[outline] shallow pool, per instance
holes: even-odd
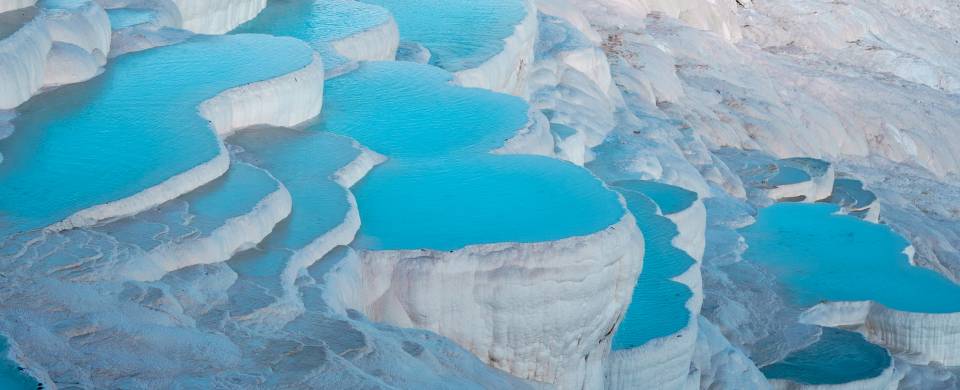
[[[613,350],[636,348],[651,340],[676,333],[688,324],[691,314],[685,305],[692,296],[692,292],[686,285],[670,280],[685,272],[696,261],[683,251],[672,245],[672,239],[678,235],[676,224],[657,213],[658,204],[650,199],[654,197],[673,203],[676,198],[687,198],[689,192],[683,189],[663,184],[654,185],[649,182],[632,181],[623,183],[628,187],[614,186],[625,197],[629,209],[637,219],[637,224],[643,233],[645,248],[643,270],[633,291],[633,299],[613,339]],[[649,190],[649,195],[641,189]]]
[[[428,49],[431,54],[430,64],[455,72],[476,67],[502,51],[504,47],[504,39],[512,35],[516,27],[527,14],[522,0],[363,0],[364,2],[384,7],[392,13],[399,27],[401,39],[419,43]]]
[[[784,283],[796,305],[812,306],[822,301],[851,301],[872,300],[894,309],[911,312],[944,313],[960,311],[960,287],[933,271],[910,265],[903,251],[909,243],[884,225],[872,224],[851,216],[837,215],[838,206],[831,204],[803,204],[781,203],[761,210],[756,223],[741,230],[749,247],[742,257],[766,266]]]
[[[810,175],[805,171],[801,169],[784,165],[778,165],[779,170],[774,177],[767,179],[767,184],[774,186],[779,186],[799,183],[811,180]]]
[[[314,128],[348,136],[390,159],[354,187],[363,223],[357,245],[370,249],[430,249],[453,250],[472,244],[503,242],[541,242],[594,233],[616,223],[623,213],[616,196],[587,171],[572,164],[539,156],[497,155],[489,153],[526,124],[526,105],[521,99],[478,89],[461,88],[449,84],[450,74],[433,66],[400,62],[365,63],[357,70],[328,82],[322,119]]]
[[[135,8],[117,8],[106,10],[110,21],[111,27],[114,29],[120,29],[146,23],[154,22],[157,16],[156,10]]]
[[[217,138],[207,122],[197,114],[197,106],[203,101],[231,87],[279,76],[306,66],[313,59],[310,48],[297,40],[259,35],[237,35],[217,37],[198,36],[185,43],[122,56],[116,59],[103,75],[83,84],[68,86],[34,97],[19,109],[20,115],[13,121],[17,132],[0,142],[0,152],[4,157],[0,170],[0,235],[47,226],[83,209],[130,196],[212,159],[219,151]]]
[[[831,328],[822,328],[822,335],[817,342],[801,350],[792,352],[782,361],[760,368],[764,375],[771,379],[782,379],[804,384],[821,385],[840,384],[877,377],[891,364],[891,358],[885,349],[866,341],[862,335],[849,331]]]
[[[824,201],[831,203],[853,210],[860,209],[869,206],[877,200],[876,195],[871,191],[864,189],[862,181],[846,178],[835,179],[833,190],[831,196]]]
[[[282,292],[280,276],[290,256],[343,222],[349,209],[347,190],[333,181],[333,174],[360,155],[351,140],[333,134],[307,130],[303,131],[272,127],[251,129],[230,137],[227,142],[245,149],[239,156],[244,160],[268,171],[286,186],[292,197],[293,207],[290,216],[278,225],[272,233],[254,249],[244,252],[227,262],[240,276],[243,283],[254,283],[271,297],[278,297]],[[250,310],[262,307],[264,303],[272,303],[272,298],[265,297],[259,305],[249,302],[238,302]],[[244,291],[249,300],[250,294],[262,296],[260,291]]]
[[[698,197],[696,193],[682,188],[653,181],[643,180],[625,180],[612,183],[614,187],[640,193],[650,198],[660,209],[663,215],[678,213],[691,207]]]
[[[0,336],[0,389],[9,390],[34,390],[38,388],[38,382],[30,376],[25,374],[16,363],[6,358],[9,351],[9,346],[6,338]]]
[[[320,52],[327,69],[334,69],[346,64],[348,60],[339,55],[331,46],[331,42],[343,39],[385,23],[391,15],[383,8],[351,0],[271,0],[266,8],[254,19],[238,27],[231,33],[258,33],[293,37],[304,41]]]

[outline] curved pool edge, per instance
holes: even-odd
[[[301,69],[274,78],[246,84],[228,89],[201,103],[199,107],[199,114],[210,122],[210,128],[218,137],[219,153],[210,160],[128,197],[83,209],[62,220],[47,227],[51,231],[59,231],[92,225],[104,219],[132,215],[181,196],[223,175],[229,167],[230,157],[222,139],[238,129],[258,125],[292,126],[307,121],[318,115],[322,106],[324,77],[322,59],[314,51],[312,61]]]
[[[201,2],[192,0],[171,0],[178,10],[180,14],[182,28],[199,34],[223,34],[256,17],[267,5],[267,0],[210,0]]]
[[[337,247],[348,245],[354,240],[360,229],[361,221],[358,204],[351,188],[355,184],[361,180],[378,165],[384,162],[386,158],[354,141],[352,145],[359,150],[359,154],[350,162],[335,172],[332,180],[344,188],[348,205],[344,219],[341,223],[314,239],[307,245],[298,249],[290,256],[279,277],[283,292],[280,298],[267,306],[237,318],[246,326],[259,331],[279,329],[303,313],[305,309],[296,281],[302,273]]]
[[[686,285],[692,294],[685,304],[686,309],[691,313],[685,326],[672,334],[653,339],[638,347],[620,350],[612,350],[604,362],[605,389],[632,389],[640,387],[669,388],[683,389],[687,383],[691,364],[696,350],[699,327],[699,314],[704,298],[701,264],[703,249],[703,239],[706,226],[706,210],[701,199],[697,198],[687,209],[663,216],[672,221],[678,227],[678,235],[673,238],[672,244],[692,257],[695,261],[686,271],[670,280]],[[681,238],[686,231],[687,238]]]
[[[399,28],[394,18],[391,14],[386,22],[353,34],[341,39],[332,41],[330,44],[337,53],[353,61],[383,61],[394,60],[400,42],[399,35]]]
[[[523,0],[526,14],[523,20],[514,28],[514,32],[508,37],[503,40],[504,46],[500,52],[476,67],[454,72],[454,81],[464,87],[481,88],[512,95],[525,97],[527,93],[526,82],[527,74],[532,67],[534,60],[534,51],[539,29],[538,11],[532,0]]]
[[[871,301],[848,301],[844,302],[823,302],[801,313],[800,322],[809,324],[830,327],[853,327],[870,341],[886,347],[893,353],[906,360],[919,364],[926,364],[936,362],[949,366],[960,365],[960,313],[918,313],[895,310]]]
[[[555,384],[563,387],[602,386],[602,359],[609,349],[613,334],[628,305],[642,265],[643,239],[632,214],[625,213],[617,223],[592,234],[544,242],[479,244],[452,251],[414,250],[358,251],[358,256],[336,270],[328,278],[355,292],[352,296],[341,295],[334,307],[351,308],[362,312],[374,321],[383,321],[399,326],[426,329],[452,339],[489,365],[527,380]],[[539,338],[548,337],[549,341],[531,344],[527,340],[535,335]]]
[[[899,383],[905,374],[896,368],[892,358],[891,363],[879,376],[840,384],[825,384],[817,385],[800,383],[788,380],[780,379],[770,379],[769,382],[774,390],[894,390],[899,388]]]
[[[115,275],[117,280],[152,281],[159,280],[167,274],[188,267],[204,264],[213,264],[227,261],[236,253],[255,246],[269,235],[280,222],[289,216],[293,206],[291,194],[283,184],[264,171],[269,176],[276,182],[277,189],[258,201],[247,213],[230,218],[208,235],[195,240],[178,243],[173,241],[167,242],[149,252],[143,257],[132,263],[125,264]]]

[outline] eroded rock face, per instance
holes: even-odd
[[[597,387],[602,385],[601,359],[606,355],[613,332],[624,312],[641,266],[643,250],[641,235],[632,216],[627,215],[617,224],[597,233],[547,243],[478,245],[450,252],[434,251],[362,251],[330,276],[331,293],[340,295],[341,307],[356,308],[374,320],[434,331],[457,342],[491,365],[524,379],[554,384],[564,388]]]

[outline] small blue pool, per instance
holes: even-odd
[[[308,43],[322,55],[326,69],[335,69],[346,64],[348,60],[339,55],[331,46],[331,42],[337,41],[383,24],[390,18],[390,14],[383,8],[351,0],[270,0],[268,5],[257,17],[235,29],[232,33],[255,33],[294,37]]]
[[[873,300],[893,309],[910,312],[947,313],[960,311],[960,287],[932,270],[911,266],[903,252],[909,243],[885,226],[866,222],[851,216],[837,215],[838,206],[831,204],[802,204],[780,203],[761,210],[756,223],[741,230],[749,246],[743,258],[765,265],[782,281],[796,303],[802,306],[812,306],[822,301],[850,301]]]
[[[822,334],[817,342],[801,350],[794,351],[781,361],[761,368],[764,375],[770,379],[781,379],[809,385],[829,385],[842,384],[876,377],[882,374],[885,369],[891,365],[891,357],[885,349],[866,341],[862,335],[849,331],[831,328],[822,328]]]
[[[359,69],[327,82],[324,114],[314,129],[348,136],[390,159],[354,187],[363,223],[357,245],[370,249],[429,249],[452,250],[472,244],[503,242],[541,242],[594,233],[616,223],[624,213],[616,196],[587,171],[572,164],[539,156],[497,155],[489,153],[526,124],[527,105],[520,99],[483,90],[457,87],[449,83],[451,74],[430,65],[399,62],[365,63]]]
[[[390,11],[397,22],[402,40],[417,42],[427,48],[431,54],[430,64],[454,72],[477,67],[502,51],[504,47],[504,39],[512,35],[516,26],[527,16],[523,0],[362,0],[367,3],[378,5]]]

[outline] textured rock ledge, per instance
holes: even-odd
[[[541,243],[507,243],[471,246],[450,252],[428,250],[362,251],[329,275],[328,279],[339,291],[330,306],[357,309],[375,321],[430,330],[453,340],[490,365],[527,380],[557,385],[562,388],[602,388],[602,360],[609,350],[613,334],[628,305],[642,264],[643,240],[632,215],[626,214],[618,223],[592,235]]]
[[[529,69],[534,60],[534,48],[538,31],[538,19],[537,10],[531,0],[524,0],[526,14],[523,20],[516,26],[513,34],[504,40],[504,47],[502,51],[476,68],[468,69],[454,73],[454,81],[460,85],[467,87],[483,88],[497,92],[525,97],[527,93],[526,88],[526,80]]]
[[[110,24],[106,13],[96,2],[88,1],[62,8],[42,8],[34,18],[13,34],[0,42],[0,85],[5,86],[0,91],[0,109],[12,109],[26,101],[43,88],[85,81],[97,75],[106,61],[106,54],[109,50],[111,38]]]
[[[829,302],[818,304],[801,315],[800,321],[804,323],[835,327],[856,327],[857,331],[865,335],[869,341],[885,346],[894,353],[908,361],[918,364],[925,364],[935,362],[950,366],[960,365],[960,313],[913,313],[894,310],[870,301],[858,301],[856,302]]]
[[[386,160],[383,156],[358,144],[354,144],[361,152],[354,160],[334,173],[333,178],[337,183],[347,189],[346,194],[349,207],[342,222],[295,252],[288,260],[280,276],[280,281],[284,294],[276,301],[265,308],[259,309],[248,315],[238,319],[258,330],[278,330],[304,313],[305,307],[297,283],[297,278],[306,273],[308,268],[339,246],[345,246],[353,242],[360,228],[361,222],[358,205],[353,194],[349,189],[369,173],[373,168]]]
[[[319,115],[322,104],[323,82],[324,78],[322,60],[315,53],[313,61],[302,69],[277,78],[253,83],[227,90],[201,104],[200,114],[210,122],[211,128],[221,139],[236,130],[255,125],[293,126]],[[52,225],[48,229],[55,231],[90,225],[107,218],[132,215],[180,196],[222,175],[229,167],[229,155],[221,140],[219,154],[211,160],[129,197],[81,210],[62,221]]]
[[[277,182],[278,189],[259,201],[248,213],[230,219],[207,236],[196,240],[190,240],[183,243],[167,242],[134,261],[123,265],[115,274],[116,280],[155,281],[170,272],[196,265],[224,262],[240,251],[254,247],[273,231],[274,227],[290,214],[292,207],[291,195],[281,182]]]
[[[203,1],[191,0],[171,0],[179,10],[180,14],[181,28],[201,34],[222,34],[234,29],[241,24],[254,18],[267,6],[267,0],[207,0]]]
[[[391,15],[387,21],[377,26],[336,41],[332,42],[333,48],[341,55],[353,61],[383,61],[394,60],[399,44],[399,30],[396,22]]]
[[[43,86],[47,54],[52,46],[52,40],[44,22],[39,16],[22,27],[16,32],[0,42],[0,85],[5,86],[0,93],[0,109],[11,109],[26,101]]]
[[[661,389],[682,389],[687,388],[692,363],[697,346],[699,315],[703,301],[703,289],[700,261],[703,255],[706,224],[706,212],[702,202],[698,200],[685,210],[665,216],[677,225],[678,234],[673,240],[673,245],[686,252],[697,261],[687,271],[673,279],[687,286],[693,294],[685,305],[690,314],[687,325],[676,333],[652,340],[637,348],[611,351],[604,363],[605,389],[631,389],[647,387]]]

